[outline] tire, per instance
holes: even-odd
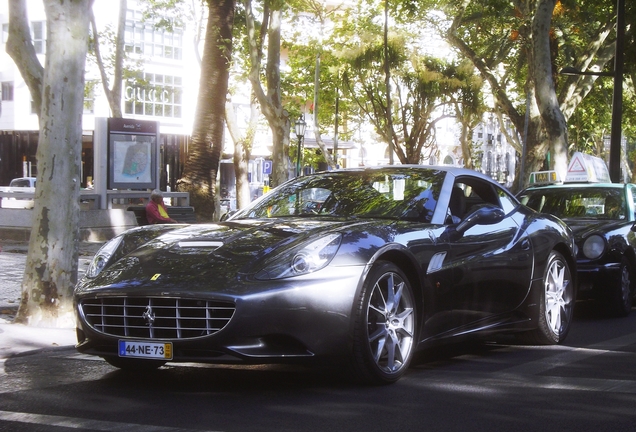
[[[157,369],[162,366],[166,363],[165,361],[155,360],[136,359],[116,357],[117,356],[107,356],[103,357],[106,362],[115,367],[127,371],[133,371],[137,372],[142,371],[148,371]]]
[[[569,266],[563,255],[556,251],[551,251],[543,278],[543,288],[539,305],[539,313],[537,319],[537,329],[519,335],[524,342],[537,345],[551,345],[560,343],[564,341],[569,331],[573,317],[573,313],[575,301],[575,288]]]
[[[416,314],[413,290],[405,274],[395,265],[389,262],[379,261],[370,271],[365,281],[354,313],[352,370],[357,381],[367,384],[389,384],[398,380],[407,370],[413,355],[415,338]]]
[[[623,258],[621,264],[618,281],[611,287],[608,298],[606,299],[608,312],[613,316],[618,317],[625,317],[631,312],[633,300],[632,279],[632,274],[627,259]]]

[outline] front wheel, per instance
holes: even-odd
[[[572,320],[575,300],[575,289],[568,264],[563,255],[556,251],[552,251],[549,256],[543,280],[543,287],[537,320],[537,329],[521,335],[523,340],[528,343],[546,345],[559,343],[564,341],[569,331]]]
[[[373,384],[386,384],[395,382],[406,372],[413,355],[415,338],[416,314],[413,290],[405,274],[395,265],[389,262],[378,262],[371,270],[363,286],[354,315],[353,338],[353,371],[358,381]]]

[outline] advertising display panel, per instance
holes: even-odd
[[[158,180],[157,154],[158,150],[158,123],[153,121],[147,121],[132,119],[108,118],[108,189],[152,189],[157,188]]]

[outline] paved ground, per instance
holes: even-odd
[[[75,332],[73,328],[61,329],[51,328],[31,327],[12,323],[20,301],[21,289],[21,284],[24,272],[28,247],[26,243],[2,240],[0,244],[2,248],[0,255],[0,361],[10,356],[37,349],[48,349],[60,346],[66,346],[75,344]],[[80,244],[79,277],[85,272],[92,257],[103,244],[84,242]]]

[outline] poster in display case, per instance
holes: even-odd
[[[153,189],[157,187],[158,181],[157,165],[158,141],[158,122],[116,118],[110,118],[108,124],[108,165],[109,169],[108,184],[108,189]]]

